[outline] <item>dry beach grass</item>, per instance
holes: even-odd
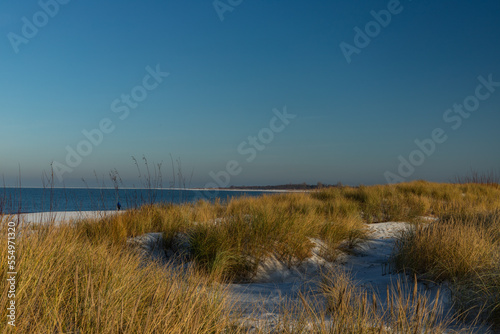
[[[297,266],[311,255],[315,240],[323,241],[325,258],[334,262],[340,254],[353,252],[367,237],[366,224],[387,221],[413,222],[413,227],[399,236],[393,259],[396,268],[420,279],[449,282],[459,314],[475,317],[479,311],[493,324],[499,323],[500,307],[499,253],[500,227],[500,189],[497,184],[438,184],[419,181],[396,185],[365,187],[334,187],[308,193],[291,193],[232,199],[227,202],[150,205],[99,219],[85,219],[71,224],[35,226],[17,238],[17,331],[29,333],[217,333],[259,332],[306,333],[388,333],[394,330],[404,333],[441,332],[450,320],[438,317],[434,301],[415,290],[411,296],[403,295],[401,285],[414,283],[396,283],[386,292],[390,305],[377,304],[380,296],[365,293],[348,275],[339,270],[323,272],[323,289],[317,298],[304,294],[300,305],[283,305],[278,321],[271,327],[245,326],[238,321],[239,311],[229,297],[227,286],[232,282],[251,282],[260,264],[272,255],[290,267]],[[165,249],[172,249],[181,235],[189,245],[186,260],[193,264],[180,271],[177,266],[148,261],[126,244],[128,239],[152,232],[162,232]],[[6,319],[7,285],[1,284],[0,317]],[[6,237],[0,240],[0,257],[7,258]],[[1,282],[6,280],[7,264],[1,261]],[[8,217],[2,216],[2,235],[6,235]],[[2,320],[1,332],[10,332]]]

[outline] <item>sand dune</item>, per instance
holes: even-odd
[[[333,264],[322,256],[322,244],[320,240],[312,239],[315,245],[312,256],[298,266],[290,268],[273,256],[259,266],[258,272],[251,282],[227,284],[230,300],[241,313],[240,322],[248,328],[272,329],[278,322],[283,304],[301,306],[300,294],[308,296],[314,295],[317,301],[321,302],[323,297],[320,292],[321,275],[331,269],[343,269],[351,274],[360,287],[378,294],[381,303],[385,305],[386,291],[399,280],[406,281],[407,277],[403,274],[392,272],[389,262],[397,234],[410,227],[410,224],[399,222],[388,222],[367,225],[370,235],[353,254],[343,254]],[[164,264],[173,263],[183,267],[190,267],[193,263],[179,261],[180,255],[189,253],[189,243],[185,235],[179,236],[174,250],[164,251],[161,233],[150,233],[127,240],[129,245],[137,249],[143,254],[145,261],[157,261]],[[60,212],[23,214],[14,217],[24,223],[45,223],[52,222],[56,224],[87,218],[98,218],[116,214],[118,211],[89,211],[85,212]],[[437,293],[440,289],[439,303],[445,314],[450,311],[452,306],[446,285],[437,285],[430,282],[418,283],[419,292],[428,295],[433,302]],[[178,262],[172,262],[175,257]],[[479,329],[478,332],[486,332]]]

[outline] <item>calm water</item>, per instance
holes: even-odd
[[[48,211],[77,211],[110,210],[116,209],[116,205],[119,201],[123,209],[132,208],[149,203],[178,203],[195,202],[201,199],[212,201],[216,199],[225,200],[232,197],[249,196],[258,196],[265,192],[255,191],[228,191],[186,190],[170,190],[122,189],[117,191],[113,189],[64,188],[47,189],[35,188],[5,188],[0,190],[0,213],[8,214],[20,212],[24,213]]]

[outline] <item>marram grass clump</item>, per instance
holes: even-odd
[[[222,287],[211,284],[212,278],[194,270],[182,273],[167,267],[161,267],[154,263],[145,265],[139,255],[106,242],[90,242],[78,231],[69,227],[49,227],[17,238],[17,282],[16,296],[17,310],[16,329],[18,333],[154,333],[162,332],[177,333],[222,333],[230,325],[225,294]],[[5,319],[8,300],[5,292],[0,298],[0,315]],[[2,282],[6,279],[7,266],[2,262]],[[6,257],[5,243],[2,239],[1,256]],[[10,332],[3,321],[1,332]]]
[[[474,208],[469,208],[458,210],[456,214],[447,212],[438,220],[430,224],[418,225],[402,234],[397,242],[393,260],[397,269],[416,274],[429,280],[438,281],[446,281],[450,283],[455,306],[466,318],[485,317],[492,322],[500,325],[500,210],[486,212],[482,211],[474,212]]]

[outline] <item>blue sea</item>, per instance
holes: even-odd
[[[265,191],[242,191],[210,190],[170,189],[118,189],[74,188],[2,188],[0,192],[0,213],[7,214],[55,211],[82,211],[115,210],[119,201],[122,210],[132,208],[136,208],[144,204],[161,203],[182,203],[195,202],[201,199],[212,201],[219,199],[223,201],[234,197],[247,196],[260,196]]]

